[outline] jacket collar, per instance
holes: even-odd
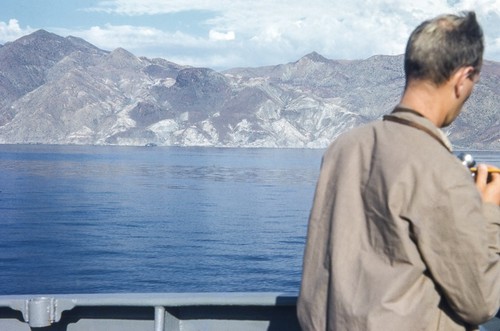
[[[437,127],[428,119],[419,113],[411,109],[406,108],[402,107],[396,107],[391,114],[391,116],[403,119],[410,122],[415,123],[419,126],[421,126],[427,130],[433,133],[450,152],[452,151],[452,146],[447,136],[441,129]]]

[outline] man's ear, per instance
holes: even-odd
[[[467,67],[462,67],[457,70],[452,76],[452,82],[454,87],[455,97],[459,98],[464,91],[464,87],[467,82],[467,80],[471,80],[471,82],[472,82],[474,78],[475,70],[473,66],[465,66]]]

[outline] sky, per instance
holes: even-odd
[[[365,59],[375,55],[394,55],[403,54],[407,39],[412,30],[422,21],[444,13],[458,13],[465,10],[475,10],[484,31],[486,44],[485,59],[500,61],[500,0],[284,0],[2,0],[0,12],[0,45],[41,29],[66,37],[71,35],[82,38],[100,48],[111,51],[119,47],[126,49],[135,55],[151,58],[159,57],[178,64],[212,68],[218,70],[239,67],[255,67],[293,62],[314,51],[330,59],[341,60]]]

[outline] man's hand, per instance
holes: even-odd
[[[485,164],[480,164],[477,169],[476,180],[476,185],[481,195],[484,202],[488,202],[493,203],[500,206],[500,173],[488,173],[488,168]]]

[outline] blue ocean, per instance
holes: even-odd
[[[129,292],[219,292],[246,291],[298,292],[303,252],[309,212],[324,150],[300,149],[230,149],[208,148],[15,145],[0,145],[0,295],[17,294],[106,293]],[[500,166],[500,152],[477,152],[471,152],[477,160]]]

